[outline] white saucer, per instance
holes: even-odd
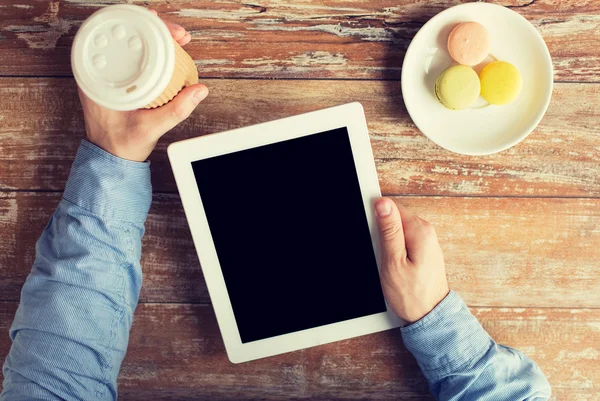
[[[496,153],[517,144],[533,131],[542,118],[550,102],[553,84],[553,67],[548,49],[540,34],[524,17],[506,7],[485,3],[469,3],[453,7],[440,13],[427,22],[414,37],[407,51],[402,70],[402,92],[407,109],[416,126],[429,138],[439,145],[453,152],[469,155],[482,155]],[[491,54],[494,58],[512,63],[520,70],[523,80],[523,89],[517,100],[508,105],[482,107],[481,101],[468,110],[454,111],[445,108],[437,100],[434,93],[435,82],[440,73],[452,64],[446,45],[448,36],[455,25],[465,21],[475,21],[484,25],[489,32],[491,41]]]

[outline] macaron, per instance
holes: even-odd
[[[470,67],[463,65],[454,65],[445,70],[436,80],[435,89],[435,94],[440,103],[449,109],[456,110],[468,109],[478,98],[480,93],[480,81],[476,72]]]
[[[464,65],[473,66],[477,65],[484,61],[489,53],[490,49],[490,41],[489,34],[484,26],[476,22],[471,21],[458,24],[451,32],[448,38],[447,46],[451,57],[457,62]]]
[[[504,61],[494,61],[483,68],[479,75],[481,83],[481,96],[492,105],[504,105],[513,102],[518,96],[522,88],[522,78],[518,69],[513,65]]]

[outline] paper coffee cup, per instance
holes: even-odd
[[[71,62],[75,79],[84,93],[95,102],[107,108],[124,111],[137,109],[158,107],[168,102],[184,87],[198,82],[198,73],[192,58],[174,41],[168,29],[161,19],[143,7],[126,4],[109,6],[99,10],[87,19],[81,26],[75,37],[71,53]]]

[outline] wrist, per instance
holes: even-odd
[[[447,281],[444,275],[444,280],[439,282],[436,289],[431,288],[431,284],[424,285],[424,288],[418,288],[422,286],[413,287],[408,291],[405,292],[406,295],[403,300],[400,308],[397,309],[402,313],[397,314],[408,324],[415,323],[427,315],[441,303],[446,298],[450,291]]]
[[[134,162],[145,162],[153,150],[156,144],[141,145],[121,144],[115,143],[107,136],[86,134],[85,140],[106,152],[121,159]],[[127,138],[124,134],[122,138]]]
[[[438,293],[439,294],[431,299],[433,300],[429,302],[420,309],[414,311],[409,315],[407,319],[403,319],[409,324],[412,324],[419,321],[425,317],[435,309],[448,295],[450,291],[446,285],[446,289]]]

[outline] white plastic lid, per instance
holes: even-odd
[[[105,107],[115,110],[133,110],[146,106],[159,96],[167,86],[174,72],[175,52],[173,40],[168,29],[161,19],[143,7],[122,4],[110,6],[101,9],[88,18],[81,26],[75,37],[71,53],[71,62],[75,79],[85,94],[95,102]]]

